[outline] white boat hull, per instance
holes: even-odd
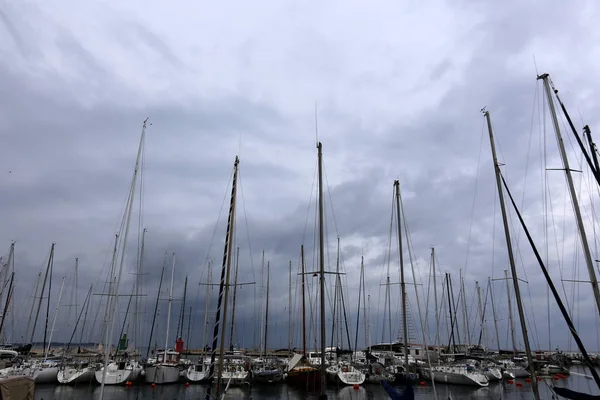
[[[498,381],[502,379],[503,375],[499,368],[489,367],[483,371],[484,375],[488,378],[489,381]]]
[[[169,365],[159,364],[146,367],[145,379],[146,383],[165,384],[170,383],[174,383],[178,381],[180,376],[180,372],[177,365]]]
[[[59,367],[57,366],[32,366],[32,367],[25,369],[25,375],[30,377],[34,379],[35,383],[56,383]]]
[[[197,383],[204,382],[208,380],[209,370],[207,366],[196,365],[192,365],[186,369],[184,374],[186,380]]]
[[[108,364],[104,382],[105,385],[113,385],[122,384],[129,381],[135,381],[140,375],[142,371],[142,367],[136,362],[127,363],[124,368],[119,368],[118,364],[112,362]],[[102,382],[104,372],[104,368],[101,368],[95,372],[95,378],[97,382],[101,384]]]
[[[463,368],[444,367],[431,371],[434,381],[440,383],[485,387],[489,386],[489,381],[485,375],[477,372],[470,372]]]
[[[337,377],[339,382],[345,385],[362,385],[366,378],[365,374],[353,368],[347,372],[341,371],[337,372]]]
[[[94,380],[96,371],[92,367],[78,368],[66,367],[66,368],[59,370],[57,377],[58,382],[61,384],[70,384],[87,383]]]

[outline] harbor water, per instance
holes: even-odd
[[[436,384],[435,389],[431,382],[424,382],[414,387],[415,399],[434,399],[447,400],[450,396],[453,400],[466,399],[504,399],[508,400],[533,399],[531,384],[521,379],[513,382],[493,383],[486,387],[480,388],[454,385]],[[147,384],[140,383],[130,386],[105,386],[104,399],[113,400],[161,399],[168,400],[203,400],[206,392],[206,385],[188,385],[181,383],[152,387]],[[225,398],[232,399],[272,400],[281,399],[299,400],[304,399],[318,399],[318,393],[299,390],[284,383],[269,385],[256,385],[246,388],[230,388]],[[74,386],[47,384],[36,385],[35,400],[100,400],[100,386],[96,384]],[[582,367],[572,367],[572,373],[568,378],[544,379],[539,382],[541,398],[547,400],[553,399],[550,388],[555,385],[590,394],[600,394],[593,380],[579,374],[589,375]],[[340,387],[333,385],[327,387],[328,400],[355,400],[388,399],[389,397],[381,386],[372,384],[355,388],[350,386]],[[398,387],[399,392],[404,388]]]

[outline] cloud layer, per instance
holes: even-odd
[[[441,303],[443,274],[451,271],[456,299],[459,291],[459,269],[464,275],[468,313],[476,320],[475,280],[485,289],[488,277],[500,278],[508,266],[487,135],[479,110],[486,105],[491,114],[504,173],[541,248],[548,248],[549,265],[589,346],[596,350],[598,318],[588,285],[570,283],[565,280],[588,280],[562,172],[544,170],[561,166],[536,73],[550,72],[577,126],[595,126],[599,82],[595,75],[600,32],[592,18],[599,6],[590,0],[574,8],[556,1],[542,8],[535,1],[473,4],[458,1],[410,2],[329,2],[318,7],[291,2],[207,3],[148,4],[134,0],[122,3],[4,4],[0,10],[0,128],[5,150],[0,161],[1,218],[0,244],[16,240],[17,304],[29,304],[38,271],[44,266],[50,243],[56,242],[55,277],[70,276],[75,257],[79,257],[79,305],[93,282],[96,294],[107,277],[111,249],[130,183],[142,121],[149,116],[143,171],[143,226],[147,228],[144,285],[145,327],[151,321],[164,252],[177,254],[171,331],[176,329],[184,278],[189,276],[187,304],[192,307],[192,347],[202,346],[205,297],[207,259],[213,260],[213,283],[219,280],[233,160],[239,154],[241,184],[238,199],[236,245],[240,247],[239,282],[258,282],[241,288],[236,303],[236,343],[245,346],[257,346],[262,292],[261,250],[271,264],[270,325],[276,326],[268,347],[288,347],[288,265],[292,260],[294,346],[300,346],[300,295],[298,283],[300,244],[306,245],[307,270],[314,270],[316,134],[323,143],[326,178],[328,270],[335,269],[337,235],[341,238],[344,293],[353,332],[356,319],[360,258],[364,254],[372,341],[389,340],[383,332],[386,260],[390,258],[391,282],[398,282],[397,245],[389,246],[393,179],[400,179],[420,293],[428,292],[430,246],[435,246],[438,256],[438,289]],[[522,287],[530,331],[536,348],[573,346],[551,300],[549,323],[546,288],[516,219],[511,217],[519,271],[528,284]],[[593,251],[597,248],[593,221],[596,190],[585,172],[576,177]],[[504,281],[493,281],[501,348],[510,347]],[[129,293],[132,287],[139,222],[135,211],[122,293]],[[394,338],[399,331],[398,286],[391,286]],[[416,300],[411,286],[410,306],[416,341],[421,341]],[[22,336],[27,318],[19,315],[10,331],[13,342]],[[581,159],[565,129],[564,134],[574,168],[581,169]],[[67,339],[74,323],[66,320],[66,307],[61,307],[64,328],[55,334]],[[490,346],[498,347],[488,307],[486,327]],[[164,321],[157,326],[158,344],[164,336]],[[165,319],[166,301],[161,301],[159,321]],[[428,326],[435,329],[431,299]],[[210,307],[214,313],[216,292],[214,288]],[[162,297],[169,285],[167,268]],[[127,302],[120,300],[121,319]],[[318,134],[315,128],[315,107],[318,114]]]

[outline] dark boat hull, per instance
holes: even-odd
[[[309,389],[314,388],[319,388],[321,380],[320,370],[315,368],[303,368],[298,370],[294,369],[288,372],[286,378],[286,383],[295,386]]]

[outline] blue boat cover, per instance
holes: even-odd
[[[414,391],[412,385],[407,385],[403,393],[400,393],[384,380],[382,380],[381,383],[385,390],[388,394],[392,400],[414,400],[415,396],[414,395]]]

